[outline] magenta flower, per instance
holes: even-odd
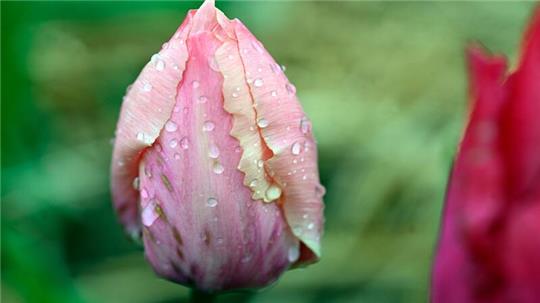
[[[121,221],[131,235],[142,235],[147,258],[157,274],[170,280],[206,291],[261,287],[273,282],[289,267],[313,263],[320,255],[320,239],[323,223],[323,188],[319,183],[316,146],[312,135],[310,122],[305,116],[296,96],[294,87],[262,45],[239,20],[230,20],[208,0],[198,10],[190,12],[178,30],[145,67],[125,96],[117,128],[112,167],[112,188],[114,205]]]
[[[440,240],[433,272],[432,299],[434,303],[457,302],[512,302],[527,303],[540,302],[540,10],[537,10],[525,39],[521,59],[516,70],[505,77],[506,60],[501,57],[486,55],[480,47],[472,47],[468,53],[473,107],[468,125],[456,159],[448,190]]]

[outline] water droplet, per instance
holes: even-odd
[[[215,57],[213,56],[212,56],[208,58],[208,63],[211,69],[217,72],[220,72],[219,66]]]
[[[135,190],[139,190],[140,183],[140,179],[138,176],[134,178],[132,185]]]
[[[255,79],[253,83],[255,87],[262,87],[264,83],[262,79],[260,78],[256,78],[258,79]]]
[[[268,120],[267,120],[263,118],[262,118],[257,121],[257,125],[261,128],[264,128],[268,126],[269,124]]]
[[[165,68],[165,63],[161,58],[160,54],[154,54],[151,58],[151,62],[153,63],[155,68],[159,71],[163,71]],[[165,48],[166,45],[164,43],[163,47]]]
[[[175,70],[179,70],[179,66],[177,64],[173,64],[173,69]]]
[[[213,131],[215,127],[215,124],[211,121],[205,121],[203,124],[203,131],[208,132]]]
[[[182,149],[187,150],[189,147],[189,139],[187,137],[183,137],[180,141],[180,145]]]
[[[296,93],[296,87],[293,85],[289,83],[287,83],[286,86],[286,88],[289,94],[293,94]]]
[[[242,150],[243,149],[239,146],[235,147],[235,150],[233,150],[237,153],[240,153]]]
[[[218,202],[219,201],[215,198],[211,197],[207,199],[207,205],[208,207],[212,207],[212,208],[217,206]]]
[[[178,113],[180,110],[180,105],[179,107],[178,105],[174,107],[173,111],[176,113]]]
[[[260,169],[261,168],[264,166],[264,161],[260,159],[257,161],[257,165]]]
[[[272,98],[273,97],[277,97],[277,91],[273,90],[271,93]]]
[[[159,217],[159,213],[156,211],[156,207],[158,207],[158,206],[155,201],[152,201],[143,209],[141,214],[142,222],[145,226],[151,226],[157,219]]]
[[[297,261],[300,256],[300,250],[298,246],[299,245],[293,245],[295,246],[291,246],[288,251],[288,259],[290,263]]]
[[[299,142],[295,142],[295,144],[294,142],[291,148],[291,153],[294,155],[299,155],[301,151],[302,146]]]
[[[233,91],[232,96],[234,98],[236,98],[240,95],[238,93],[234,92]]]
[[[170,149],[171,148],[176,148],[178,145],[178,141],[175,139],[171,139],[169,142]]]
[[[178,129],[178,125],[174,122],[170,120],[165,124],[165,130],[168,132],[174,132]]]
[[[249,184],[249,188],[250,187],[252,188],[257,186],[258,182],[258,181],[257,179],[253,179]]]
[[[313,230],[315,226],[316,225],[312,222],[308,224],[307,227],[309,230]]]
[[[235,89],[238,93],[239,91],[240,93],[241,89],[240,87],[236,87]]]
[[[141,142],[145,144],[151,144],[152,142],[152,138],[151,140],[150,136],[149,136],[142,132],[138,132],[136,136],[136,139]]]
[[[169,48],[169,44],[170,43],[167,42],[163,43],[162,48],[163,49],[168,49]]]
[[[140,193],[141,194],[141,198],[143,199],[147,199],[149,196],[148,192],[147,190],[143,188]]]
[[[200,82],[195,80],[193,81],[192,82],[192,87],[195,89],[199,87],[200,86]]]
[[[176,153],[174,155],[174,159],[177,160],[179,160],[181,158],[180,154]]]
[[[247,254],[243,256],[241,260],[241,263],[248,263],[252,258],[250,254]]]
[[[325,188],[322,185],[318,184],[315,187],[315,192],[316,196],[320,198],[320,197],[324,196],[325,192]]]
[[[145,92],[150,92],[152,89],[152,85],[150,83],[146,82],[147,83],[144,83],[142,90]]]
[[[214,159],[218,158],[220,153],[219,148],[215,145],[211,145],[209,146],[208,155],[209,157]]]
[[[307,134],[311,129],[311,124],[308,118],[304,116],[300,121],[300,129],[303,134]]]
[[[294,235],[299,236],[303,234],[303,230],[302,226],[298,225],[294,225],[292,228]]]
[[[268,200],[271,201],[278,199],[281,195],[282,192],[280,188],[274,184],[270,185],[272,186],[269,186],[265,193]]]
[[[222,237],[218,237],[216,240],[216,241],[218,245],[222,245],[224,243],[224,239]]]
[[[202,104],[206,103],[208,100],[209,99],[205,96],[201,96],[198,98],[198,102]]]
[[[281,65],[281,69],[284,73],[286,70],[286,66],[285,65]]]
[[[224,171],[224,166],[217,162],[213,164],[213,172],[216,174],[222,174]]]
[[[306,180],[307,179],[307,175],[303,175],[302,180]]]

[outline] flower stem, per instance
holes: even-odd
[[[215,301],[216,295],[212,293],[209,293],[201,291],[197,289],[192,289],[191,291],[189,303],[211,303]]]

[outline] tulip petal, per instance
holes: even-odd
[[[113,154],[111,176],[112,195],[115,208],[127,232],[134,237],[140,233],[137,202],[139,193],[133,186],[133,180],[138,176],[138,164],[141,153],[155,141],[171,114],[176,100],[177,86],[181,82],[183,73],[188,56],[185,40],[189,32],[192,14],[190,14],[179,28],[172,38],[166,43],[159,53],[153,56],[151,61],[147,64],[124,98],[119,120],[117,126],[115,144]]]
[[[438,245],[438,252],[434,266],[433,295],[434,302],[474,302],[469,290],[474,283],[490,285],[494,280],[484,281],[485,276],[475,275],[473,273],[496,272],[502,270],[495,265],[499,250],[493,246],[499,244],[491,238],[491,229],[500,222],[500,216],[504,208],[503,197],[504,168],[501,161],[502,156],[497,148],[501,141],[499,120],[505,103],[505,94],[503,82],[506,65],[504,58],[487,56],[480,47],[472,47],[468,52],[471,83],[472,112],[452,173],[447,195],[442,224],[441,239]],[[498,273],[487,277],[488,279],[497,278]],[[470,273],[464,268],[475,268]],[[473,258],[465,252],[472,252]]]
[[[318,257],[320,256],[320,236],[322,232],[323,218],[323,208],[322,197],[324,190],[319,181],[317,165],[317,152],[309,121],[306,117],[296,96],[294,87],[289,82],[279,67],[261,44],[239,20],[235,25],[235,31],[241,58],[249,87],[250,94],[254,101],[253,106],[255,110],[257,128],[261,134],[264,142],[272,152],[272,157],[265,162],[265,169],[282,192],[281,203],[288,223],[295,235]],[[300,258],[306,262],[313,261]]]
[[[271,185],[269,178],[265,175],[264,162],[272,155],[263,142],[259,129],[256,124],[256,115],[253,105],[251,93],[246,81],[244,69],[237,46],[236,41],[230,41],[223,44],[217,51],[215,57],[224,77],[223,93],[224,97],[224,109],[233,115],[233,126],[230,134],[239,140],[243,152],[238,167],[241,171],[245,173],[244,184],[252,189],[252,198],[256,200],[262,200],[269,202],[273,200],[268,198],[266,194],[268,189]]]
[[[525,36],[520,64],[515,72],[509,78],[508,82],[510,102],[503,118],[505,144],[504,145],[507,155],[508,169],[511,195],[515,197],[526,195],[526,191],[540,182],[540,120],[538,116],[540,112],[540,8],[538,8],[527,33]]]
[[[298,241],[290,232],[278,205],[258,203],[252,200],[250,189],[242,184],[245,175],[237,168],[241,155],[237,150],[238,142],[230,134],[233,116],[224,110],[222,90],[223,77],[216,69],[212,60],[217,48],[221,45],[220,38],[208,28],[190,34],[187,41],[190,57],[187,63],[183,82],[179,88],[176,108],[181,110],[173,110],[170,120],[154,145],[146,150],[141,161],[141,215],[144,226],[144,240],[147,259],[159,275],[180,283],[189,284],[206,291],[213,291],[245,287],[262,287],[276,279],[298,257]]]

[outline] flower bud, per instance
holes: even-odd
[[[146,257],[157,274],[170,280],[207,291],[262,287],[274,281],[289,267],[312,263],[320,257],[320,238],[323,222],[323,188],[319,182],[316,148],[310,124],[297,99],[294,87],[262,45],[239,20],[230,20],[214,6],[213,1],[206,1],[198,11],[190,11],[184,22],[173,36],[145,67],[125,96],[117,128],[112,167],[112,188],[114,205],[121,221],[131,235],[142,234]]]
[[[540,106],[540,10],[537,9],[524,43],[522,56],[516,71],[505,76],[506,60],[501,57],[487,55],[480,47],[470,48],[469,59],[473,106],[469,122],[462,141],[449,184],[439,245],[433,271],[432,299],[433,303],[458,302],[469,303],[490,302],[514,302],[527,303],[540,302]]]

